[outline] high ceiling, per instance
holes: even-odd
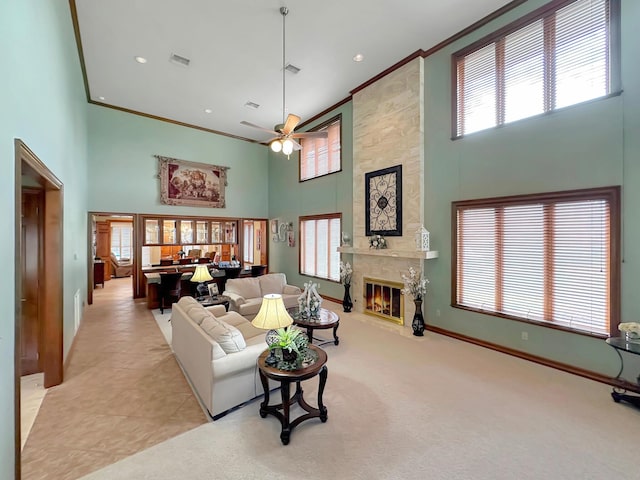
[[[245,120],[271,129],[283,119],[282,24],[281,5],[290,8],[286,20],[286,62],[302,69],[296,74],[286,72],[286,111],[301,116],[303,122],[348,97],[351,91],[417,50],[427,50],[508,3],[504,0],[321,0],[228,0],[75,0],[89,95],[92,101],[126,109],[257,141],[266,141],[271,135],[239,124]],[[190,59],[188,68],[170,61],[172,54]],[[245,106],[248,101],[260,105],[258,110]],[[357,53],[365,57],[360,63],[352,59]],[[137,55],[148,61],[142,65],[135,60]]]

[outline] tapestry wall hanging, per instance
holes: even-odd
[[[389,236],[402,236],[402,165],[398,165],[365,174],[365,220],[366,236],[376,235]]]
[[[221,208],[225,208],[225,187],[227,183],[227,167],[187,161],[155,155],[159,162],[160,196],[162,204]]]

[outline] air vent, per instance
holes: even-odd
[[[291,64],[287,64],[285,67],[285,70],[289,71],[291,73],[295,74],[299,73],[301,69]]]
[[[176,54],[171,54],[170,58],[170,62],[179,65],[183,67],[188,67],[190,63],[190,59],[187,58]]]
[[[247,101],[244,106],[250,108],[254,109],[258,109],[260,106],[259,104],[249,101]]]

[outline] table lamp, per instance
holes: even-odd
[[[287,311],[282,298],[281,294],[267,294],[264,297],[259,311],[251,323],[256,327],[262,329],[269,330],[265,339],[270,346],[268,339],[275,334],[274,329],[286,327],[292,324],[293,320]],[[275,366],[278,360],[274,353],[273,349],[270,349],[270,353],[264,362],[269,366]]]
[[[190,280],[192,282],[198,282],[196,289],[198,296],[197,300],[202,300],[204,296],[206,296],[208,292],[208,287],[203,283],[213,279],[208,270],[207,265],[197,265],[193,275]]]

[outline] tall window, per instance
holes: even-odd
[[[110,222],[111,230],[111,250],[118,260],[125,259],[132,259],[132,224],[123,222]]]
[[[305,138],[301,139],[302,149],[300,155],[300,181],[308,180],[314,178],[336,172],[341,170],[341,114],[318,127],[315,131],[321,131],[329,133],[327,138]]]
[[[341,213],[324,215],[300,217],[300,273],[306,275],[330,280],[339,281],[339,271],[340,255],[337,249],[340,244],[341,220]]]
[[[452,136],[457,137],[604,96],[619,90],[619,42],[614,32],[619,32],[619,0],[555,0],[548,5],[458,52],[453,55],[456,83],[454,91],[456,108]]]
[[[619,321],[619,187],[611,187],[576,191],[454,202],[453,207],[456,223],[454,243],[454,290],[451,297],[453,306],[520,320],[528,320],[569,330],[601,336],[606,336],[615,332]]]

